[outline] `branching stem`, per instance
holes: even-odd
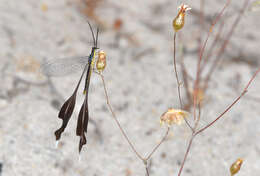
[[[127,141],[131,148],[139,159],[141,160],[145,160],[144,159],[137,151],[133,144],[128,137],[126,133],[122,127],[116,116],[116,115],[113,110],[109,100],[108,94],[104,78],[105,77],[101,74],[99,74],[102,80],[103,85],[106,98],[106,101],[110,111],[116,123],[124,137]]]
[[[156,152],[161,145],[166,139],[169,133],[170,128],[168,127],[166,132],[165,134],[159,143],[155,146],[151,152],[146,158],[142,157],[140,153],[138,152],[133,144],[130,140],[126,133],[122,127],[116,116],[115,112],[114,112],[109,100],[109,98],[106,86],[104,77],[101,73],[97,72],[96,73],[101,77],[104,90],[107,104],[112,115],[112,116],[124,137],[133,151],[140,160],[142,160],[145,166],[147,176],[149,176],[149,171],[147,163],[150,158],[151,160],[152,155]]]

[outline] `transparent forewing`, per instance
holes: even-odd
[[[46,61],[45,60],[41,66],[41,71],[44,75],[51,76],[63,76],[78,72],[78,71],[82,71],[87,63],[88,63],[88,56],[84,56],[80,57],[74,57],[55,59]]]

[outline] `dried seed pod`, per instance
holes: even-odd
[[[96,63],[96,67],[99,72],[101,72],[105,69],[106,65],[106,53],[103,51],[99,51],[98,54],[98,58]]]
[[[231,165],[230,170],[231,176],[232,176],[239,172],[240,169],[243,162],[243,159],[240,158],[238,159]]]
[[[179,9],[180,9],[176,17],[173,21],[173,27],[175,31],[176,32],[183,28],[185,21],[185,15],[186,11],[190,10],[192,9],[188,6],[184,4],[183,3],[180,7],[179,5]]]
[[[183,120],[187,117],[189,113],[185,111],[177,109],[170,108],[169,110],[162,114],[162,116],[160,118],[160,123],[162,124],[167,123],[169,127],[170,126],[173,124],[177,124],[178,125],[182,124]]]

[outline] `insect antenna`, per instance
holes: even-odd
[[[96,38],[95,45],[97,48],[98,41],[99,29],[98,27],[97,29]]]
[[[88,23],[92,34],[94,46],[96,46],[96,42],[93,30],[91,24],[90,25],[89,21],[86,22]]]

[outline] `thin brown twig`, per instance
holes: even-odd
[[[192,94],[191,96],[190,91],[189,78],[192,82],[193,81],[191,76],[188,74],[187,69],[184,63],[184,57],[183,48],[183,44],[181,44],[180,49],[180,62],[181,72],[183,80],[183,83],[184,87],[183,85],[186,95],[187,99],[188,99],[186,104],[185,102],[183,109],[187,111],[189,111],[191,105],[190,102],[192,102]],[[178,40],[182,40],[182,33],[179,33],[179,37],[180,39]],[[186,123],[190,128],[192,131],[192,127],[187,123]],[[181,43],[180,41],[179,43]]]
[[[190,138],[188,146],[183,160],[179,171],[178,174],[178,176],[180,176],[182,172],[184,166],[188,155],[190,151],[190,149],[192,145],[193,140],[197,135],[205,130],[210,127],[218,120],[236,104],[245,94],[248,90],[248,88],[257,75],[260,71],[260,67],[254,74],[249,81],[243,91],[240,96],[236,98],[234,102],[223,111],[225,112],[223,112],[213,121],[207,125],[203,128],[197,131],[198,132],[193,132],[191,138]]]
[[[176,37],[177,33],[175,31],[174,36],[174,67],[175,75],[178,87],[178,94],[181,110],[183,106],[183,105],[181,97],[180,87],[180,83],[177,70],[176,65]]]
[[[199,33],[198,44],[198,60],[200,57],[200,51],[202,48],[202,34],[204,27],[205,29],[205,24],[204,20],[205,18],[204,11],[204,7],[205,3],[204,0],[200,0],[200,4],[199,15],[199,23],[200,23],[199,27],[200,27],[199,31],[200,35]]]
[[[145,160],[149,160],[154,153],[159,147],[166,139],[168,135],[170,128],[171,127],[168,127],[166,132],[164,136],[158,144],[154,147],[152,151],[145,159]]]
[[[189,90],[190,86],[188,80],[187,81],[188,74],[187,76],[187,71],[183,62],[182,60],[181,65],[181,70],[183,78],[184,89],[185,89],[187,100],[188,98],[188,105],[187,102],[184,108],[184,110],[189,110],[190,106],[191,106],[190,103],[192,100],[192,95],[191,95]]]
[[[188,155],[190,151],[194,137],[195,137],[194,134],[195,133],[193,133],[189,141],[189,143],[185,153],[184,158],[182,162],[181,166],[178,173],[178,176],[182,175],[181,174],[185,163]]]
[[[180,83],[177,70],[176,65],[176,37],[177,33],[175,31],[174,36],[174,70],[176,79],[178,86],[178,95],[181,109],[183,109],[183,105],[181,97],[180,87]],[[187,120],[184,118],[185,122],[187,125],[191,130],[192,132],[193,130],[193,129]]]
[[[198,111],[199,115],[198,113],[198,119],[197,117],[194,127],[194,129],[195,131],[198,126],[201,116],[201,103],[200,101],[198,105],[199,109],[199,113]]]
[[[144,158],[139,154],[134,146],[126,134],[126,133],[123,129],[120,123],[117,118],[115,113],[114,112],[110,103],[108,94],[105,82],[104,77],[103,75],[99,73],[100,76],[102,80],[103,85],[106,98],[106,101],[110,111],[113,117],[113,118],[116,122],[120,130],[124,137],[127,141],[131,148],[139,159],[144,161]]]
[[[214,61],[213,62],[205,79],[205,84],[204,82],[203,90],[206,90],[208,86],[208,83],[215,70],[221,59],[221,57],[225,51],[226,48],[237,26],[240,21],[242,16],[247,8],[246,7],[248,6],[249,0],[245,0],[242,9],[241,8],[240,12],[235,20],[235,21],[232,25],[231,29],[230,30],[226,36],[226,38],[223,43],[216,56]]]
[[[201,74],[200,67],[204,52],[205,49],[209,38],[215,25],[220,19],[228,5],[229,5],[231,0],[227,0],[226,4],[225,5],[222,9],[221,11],[211,25],[210,29],[209,30],[205,41],[201,50],[200,51],[200,57],[198,61],[197,68],[197,72],[194,86],[193,101],[193,110],[194,120],[196,120],[196,112],[197,96],[197,91],[199,87],[200,77],[200,72]]]
[[[209,48],[207,53],[208,53],[204,60],[203,59],[204,63],[203,61],[201,68],[201,72],[203,72],[204,69],[207,64],[210,60],[214,52],[213,51],[217,45],[218,41],[219,41],[223,30],[225,20],[224,22],[223,20],[218,29],[218,31],[214,39],[214,40],[211,45],[210,48]]]
[[[149,169],[147,163],[145,166],[146,172],[146,176],[147,176],[151,175],[149,173]]]
[[[227,107],[217,118],[207,125],[201,129],[196,132],[196,135],[202,132],[207,129],[207,128],[211,126],[222,117],[223,117],[223,115],[229,111],[241,98],[242,97],[246,94],[248,90],[247,90],[250,85],[260,71],[260,68],[259,68],[252,77],[244,89],[240,96],[235,99],[232,104]]]
[[[149,173],[147,169],[147,162],[152,156],[155,152],[161,145],[166,139],[168,135],[170,128],[168,127],[166,132],[164,136],[160,142],[161,143],[157,144],[150,154],[149,154],[147,158],[142,157],[137,151],[133,144],[130,140],[126,133],[123,129],[114,112],[110,103],[108,94],[106,86],[104,77],[101,73],[97,72],[96,73],[101,77],[102,81],[104,90],[107,103],[107,104],[112,115],[114,120],[116,121],[116,123],[118,126],[125,139],[126,139],[131,148],[139,159],[143,161],[144,165],[145,165],[147,174],[149,175]]]
[[[188,74],[187,69],[184,63],[184,57],[183,48],[183,44],[181,44],[180,49],[181,47],[180,52],[180,62],[181,72],[183,80],[184,89],[186,94],[187,100],[188,98],[188,103],[185,103],[184,107],[183,108],[183,109],[188,111],[190,108],[190,103],[192,99],[192,97],[189,90],[191,89],[189,89],[190,87],[189,82],[188,80],[191,76]],[[183,33],[180,33],[179,38],[182,39],[182,35],[181,34]]]

